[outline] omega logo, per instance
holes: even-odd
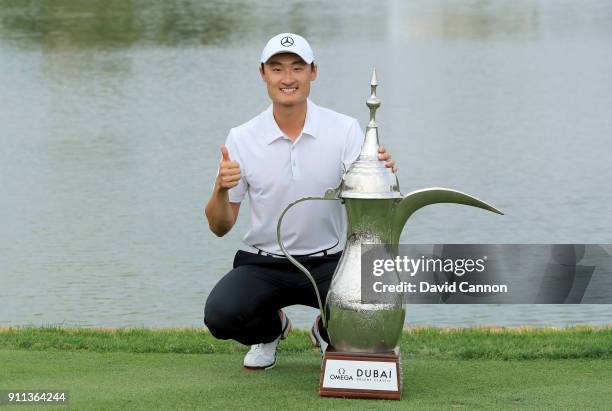
[[[337,370],[337,374],[332,374],[330,375],[330,379],[335,380],[354,380],[353,376],[349,375],[346,374],[346,369],[341,367]]]

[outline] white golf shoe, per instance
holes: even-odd
[[[268,343],[263,343],[252,345],[251,348],[244,358],[243,364],[245,368],[252,369],[265,369],[265,370],[273,368],[276,364],[276,357],[278,345],[282,339],[286,339],[291,329],[291,324],[289,319],[281,309],[279,312],[281,318],[282,328],[281,334],[273,341]]]
[[[328,343],[324,341],[320,334],[319,329],[319,324],[321,320],[320,314],[319,316],[318,314],[313,325],[309,331],[309,337],[311,341],[315,347],[319,347],[322,355],[324,354],[328,346]]]

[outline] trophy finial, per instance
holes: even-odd
[[[366,103],[370,110],[370,121],[367,127],[377,127],[375,120],[375,115],[376,111],[380,106],[380,99],[376,95],[376,88],[378,84],[376,70],[374,67],[372,74],[370,85],[371,85],[371,96],[367,99]]]

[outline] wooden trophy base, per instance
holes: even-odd
[[[382,354],[337,352],[330,346],[324,355],[321,370],[319,396],[330,397],[385,399],[401,400],[402,387],[401,358],[400,351]]]

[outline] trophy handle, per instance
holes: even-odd
[[[306,275],[312,284],[316,295],[320,311],[321,319],[323,323],[323,327],[327,327],[327,321],[324,308],[316,282],[308,270],[299,262],[289,254],[284,245],[281,236],[281,227],[284,216],[289,209],[298,203],[310,200],[340,200],[338,196],[340,187],[336,188],[332,188],[328,189],[323,197],[303,197],[289,204],[280,215],[277,225],[277,240],[283,253],[288,259],[295,266]]]

